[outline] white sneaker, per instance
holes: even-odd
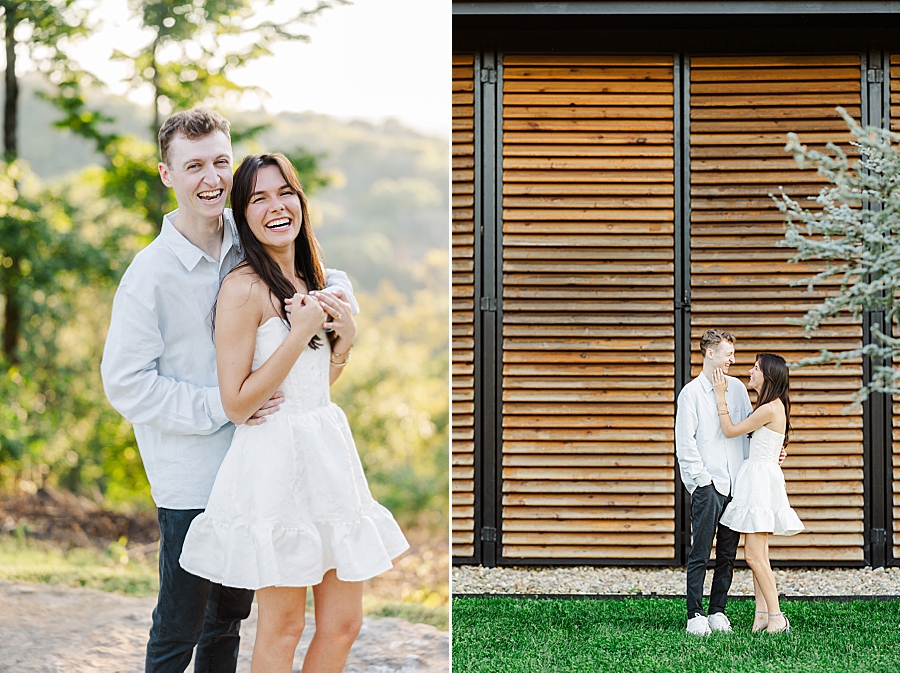
[[[715,613],[708,616],[708,625],[711,630],[714,631],[726,633],[732,633],[732,628],[730,622],[724,613]]]
[[[698,615],[687,621],[687,625],[686,632],[698,636],[709,636],[711,633],[710,625],[706,616]]]

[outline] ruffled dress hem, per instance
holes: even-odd
[[[186,571],[229,587],[255,590],[269,586],[304,587],[319,584],[329,570],[335,569],[339,580],[351,582],[367,580],[391,569],[393,560],[410,547],[391,514],[376,502],[373,514],[350,522],[318,522],[297,528],[290,528],[278,525],[246,524],[220,522],[202,513],[195,519],[188,533],[179,562]],[[204,550],[201,554],[193,550]]]
[[[775,510],[768,508],[749,508],[730,505],[720,518],[720,523],[737,532],[746,533],[766,532],[772,534],[782,536],[791,536],[801,532],[806,529],[793,509],[788,507]]]

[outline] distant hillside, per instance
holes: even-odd
[[[446,140],[426,136],[392,121],[377,125],[362,121],[346,121],[310,112],[270,115],[244,112],[229,116],[236,128],[269,121],[273,126],[249,145],[235,147],[235,163],[248,153],[266,151],[290,151],[300,147],[323,156],[319,163],[333,178],[332,185],[313,194],[310,199],[317,236],[322,244],[328,265],[345,269],[360,287],[373,290],[381,278],[390,278],[399,288],[408,291],[422,284],[414,279],[413,265],[429,249],[448,250],[449,232],[449,148]],[[87,141],[55,129],[52,122],[59,116],[53,107],[36,96],[34,82],[24,82],[19,133],[21,153],[34,172],[48,181],[104,161]],[[92,103],[116,121],[112,129],[150,139],[150,112],[119,98],[97,95]]]

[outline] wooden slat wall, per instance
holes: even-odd
[[[893,396],[892,429],[892,500],[893,556],[894,560],[900,560],[900,398]],[[900,133],[900,54],[892,54],[890,58],[890,126],[892,131]],[[894,324],[894,337],[899,336],[897,326]]]
[[[506,56],[503,75],[503,471],[502,552],[504,558],[663,559],[674,558],[674,393],[673,242],[674,220],[673,69],[672,57]]]
[[[472,557],[474,552],[474,272],[474,59],[470,55],[453,56],[452,77],[452,373],[452,551],[454,557]]]
[[[793,251],[775,246],[783,237],[783,218],[768,195],[782,187],[794,198],[817,194],[824,182],[814,171],[800,169],[784,149],[786,132],[795,130],[804,142],[812,146],[850,137],[843,122],[833,108],[841,104],[857,119],[860,114],[860,59],[856,56],[694,57],[691,62],[690,88],[692,345],[698,343],[703,330],[713,326],[731,329],[737,336],[737,361],[730,372],[746,382],[757,351],[777,352],[791,362],[816,353],[821,348],[843,350],[861,346],[862,326],[849,317],[819,330],[813,338],[804,340],[802,328],[786,324],[788,318],[798,318],[827,295],[820,288],[811,296],[804,287],[789,287],[792,281],[812,276],[818,268],[812,263],[784,264]],[[770,537],[771,559],[855,561],[863,560],[863,437],[861,412],[842,414],[861,384],[861,363],[852,363],[839,368],[802,369],[792,373],[792,438],[783,467],[791,503],[808,529],[797,537]],[[696,348],[692,353],[692,375],[698,375],[702,356]]]

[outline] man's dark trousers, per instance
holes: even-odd
[[[224,587],[186,572],[178,563],[190,522],[204,510],[178,510],[158,508],[158,517],[161,535],[159,557],[160,588],[157,606],[154,610],[145,666],[146,673],[182,673],[189,665],[194,647],[197,647],[194,670],[198,673],[234,673],[238,659],[240,621],[249,617],[254,591]]]
[[[719,520],[731,497],[720,494],[715,488],[714,484],[695,488],[691,498],[691,512],[693,540],[686,567],[687,581],[687,605],[688,619],[705,614],[702,605],[703,586],[707,564],[709,560],[714,536],[716,537],[716,561],[710,594],[709,615],[724,611],[728,592],[732,583],[734,562],[741,533],[719,524]]]

